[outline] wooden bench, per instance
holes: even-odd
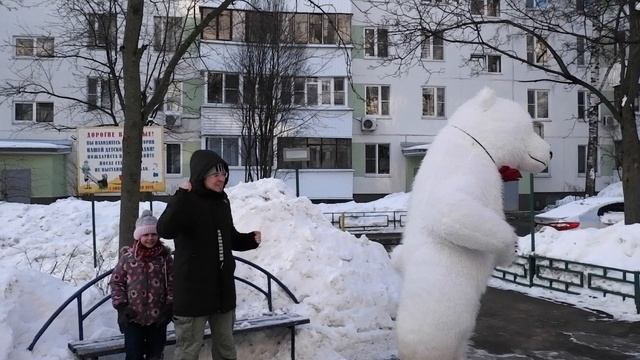
[[[234,326],[234,334],[244,333],[266,329],[275,328],[289,328],[291,333],[291,360],[295,359],[295,326],[310,323],[309,319],[296,314],[266,314],[258,318],[236,319]],[[120,353],[124,353],[124,338],[122,334],[116,336],[91,340],[75,341],[68,344],[68,348],[80,359],[97,359],[102,356]],[[172,329],[167,332],[167,345],[171,345],[175,344],[175,334]],[[206,327],[204,337],[206,339],[210,338],[210,329]]]

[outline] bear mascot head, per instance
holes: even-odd
[[[511,263],[515,254],[517,235],[505,219],[502,202],[502,179],[499,169],[507,167],[528,172],[540,172],[548,166],[551,157],[550,146],[534,132],[531,118],[521,105],[507,99],[497,97],[492,90],[485,88],[456,111],[431,144],[414,181],[402,244],[395,249],[391,260],[402,275],[402,287],[398,309],[397,332],[400,359],[406,360],[457,360],[465,358],[466,347],[473,330],[482,295],[494,267]]]

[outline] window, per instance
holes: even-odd
[[[323,24],[322,14],[309,14],[309,43],[318,44],[322,44],[323,27],[322,22]]]
[[[117,18],[115,14],[104,13],[100,14],[88,14],[88,46],[109,46],[113,48],[117,45]]]
[[[166,166],[165,166],[167,174],[177,174],[175,175],[181,174],[181,144],[176,144],[168,143],[164,146],[166,146]]]
[[[576,0],[576,9],[578,13],[583,14],[584,14],[586,8],[588,10],[593,8],[594,2],[595,1],[589,0]]]
[[[337,41],[337,18],[336,14],[323,14],[323,44],[335,44]]]
[[[429,36],[425,35],[423,41],[421,45],[421,58],[427,60],[443,60],[444,56],[444,46],[442,37],[435,35]]]
[[[530,115],[533,119],[548,119],[549,117],[548,90],[527,90],[527,99],[528,111]]]
[[[365,34],[364,44],[365,56],[370,57],[388,57],[388,30],[380,28],[364,28]]]
[[[305,44],[309,42],[308,18],[308,14],[295,14],[293,18],[294,24],[294,41],[297,43]]]
[[[154,17],[154,50],[159,51],[163,50],[170,51],[175,51],[180,42],[182,30],[183,19],[179,17]]]
[[[587,111],[587,105],[588,100],[587,96],[587,92],[583,90],[579,90],[578,92],[577,90],[577,115],[578,119],[582,120],[586,119]]]
[[[15,40],[15,49],[16,47],[15,56],[18,57],[52,57],[54,54],[54,38],[48,37],[17,37]]]
[[[541,65],[547,65],[551,57],[551,55],[546,46],[541,40],[536,37],[532,35],[527,35],[526,39],[527,41],[527,60],[529,63]]]
[[[297,105],[305,105],[309,106],[324,105],[345,105],[345,78],[310,78],[296,77],[291,82],[291,78],[284,78],[282,82],[283,90],[281,91],[283,104],[290,104],[292,93],[293,95],[293,103]]]
[[[207,103],[237,103],[239,99],[239,75],[237,74],[220,73],[214,72],[209,72],[207,82]]]
[[[202,38],[206,40],[232,40],[232,30],[233,26],[232,21],[232,11],[226,10],[221,12],[218,16],[211,20],[208,26],[204,28],[202,34]],[[214,9],[202,9],[202,18],[206,17]]]
[[[50,123],[53,122],[54,103],[50,102],[16,102],[14,105],[14,120],[17,121],[44,122]]]
[[[251,11],[239,11],[225,10],[217,17],[212,20],[202,33],[202,38],[206,40],[228,40],[254,42],[263,40],[265,31],[279,35],[284,32],[288,39],[300,44],[335,44],[340,40],[346,43],[351,43],[351,14],[303,13],[280,13],[276,18],[275,13]],[[215,9],[206,9],[202,9],[202,19]]]
[[[540,122],[536,121],[534,121],[533,124],[533,128],[535,133],[539,135],[540,137],[544,139],[544,124]],[[548,171],[548,167],[547,167],[540,173],[548,174],[549,170]]]
[[[99,108],[108,109],[112,109],[113,101],[112,101],[115,97],[115,82],[108,79],[103,79],[95,77],[89,77],[87,80],[87,97],[88,111],[95,110]]]
[[[576,48],[577,53],[576,64],[579,66],[584,66],[585,64],[585,39],[581,37],[579,37],[578,39],[577,37]]]
[[[578,145],[578,173],[581,174],[585,174],[586,172],[587,156],[587,146],[585,145]],[[598,158],[597,147],[594,156],[594,162],[593,169],[597,174],[598,168]]]
[[[351,139],[337,138],[328,138],[282,137],[278,139],[277,147],[278,149],[278,164],[279,168],[294,168],[298,165],[300,168],[315,169],[351,169]],[[305,162],[286,162],[283,160],[284,148],[309,148],[309,161]]]
[[[366,109],[365,113],[368,115],[390,115],[390,86],[365,86],[365,94],[366,98],[365,101]]]
[[[390,144],[365,144],[365,174],[390,174]]]
[[[500,16],[500,0],[471,0],[470,9],[471,15],[483,15],[495,17]]]
[[[529,9],[538,9],[536,10],[546,9],[548,5],[548,0],[526,0],[526,8]],[[582,0],[577,0],[580,1]]]
[[[493,55],[471,54],[471,68],[478,72],[495,73],[501,73],[501,55]]]
[[[206,149],[214,151],[220,155],[227,163],[230,166],[239,166],[241,162],[240,161],[240,136],[220,136],[218,137],[206,137]]]
[[[346,44],[351,44],[351,14],[337,14],[337,28],[339,40]]]
[[[422,90],[422,98],[423,110],[422,112],[423,116],[432,117],[445,117],[445,87],[424,87]]]

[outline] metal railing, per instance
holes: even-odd
[[[323,213],[332,224],[342,230],[354,233],[361,233],[387,231],[399,232],[404,229],[406,222],[407,211],[372,211],[368,212],[365,211],[361,212],[331,212]]]
[[[501,280],[528,287],[538,287],[575,295],[581,295],[587,290],[595,291],[605,297],[609,295],[622,297],[623,301],[627,299],[633,299],[638,314],[640,314],[640,272],[567,260],[534,255],[518,256],[511,266],[505,267],[498,267],[494,269],[493,277]]]
[[[83,321],[99,307],[112,298],[110,293],[98,301],[85,312],[83,312],[82,295],[85,291],[111,274],[113,269],[101,274],[83,286],[68,298],[49,318],[40,329],[35,336],[27,349],[31,352],[38,341],[47,329],[66,307],[75,300],[77,305],[78,331],[78,340],[84,340],[84,330]],[[269,311],[273,312],[272,303],[272,281],[276,283],[287,295],[294,303],[299,304],[299,300],[295,296],[284,283],[268,271],[256,264],[242,258],[234,256],[234,260],[245,264],[255,269],[267,277],[267,289],[264,289],[253,283],[245,279],[235,276],[234,277],[237,281],[247,285],[264,295],[267,301]]]

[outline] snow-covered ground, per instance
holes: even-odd
[[[293,191],[277,180],[268,179],[228,188],[236,226],[241,231],[260,229],[263,233],[263,243],[257,250],[236,254],[262,266],[282,280],[302,302],[294,305],[281,291],[276,291],[274,305],[276,311],[286,310],[308,316],[312,324],[301,326],[296,340],[297,358],[304,360],[365,360],[388,359],[397,352],[393,333],[399,281],[382,246],[363,237],[359,239],[332,226],[323,212],[405,210],[409,194],[393,194],[376,202],[314,205],[307,198],[296,198]],[[96,202],[96,234],[100,268],[93,268],[91,202],[70,198],[47,205],[30,205],[0,202],[0,289],[0,359],[73,359],[65,344],[77,337],[75,305],[71,305],[53,324],[40,340],[33,353],[26,350],[34,335],[50,314],[81,285],[114,264],[117,256],[119,202]],[[535,234],[537,254],[633,270],[640,266],[640,225],[625,226],[618,224],[601,230],[591,229],[561,232],[550,229]],[[289,355],[288,333],[270,331],[239,338],[239,359],[287,359]],[[566,296],[554,292],[516,287],[535,296],[557,299],[584,307],[602,309],[621,319],[640,320],[631,301],[623,302],[611,296],[606,298]],[[106,304],[85,321],[85,336],[89,338],[118,333],[114,311]],[[238,317],[266,311],[265,299],[247,287],[238,284]],[[102,297],[101,289],[93,289],[84,295],[85,305]],[[254,280],[253,275],[239,264],[237,274]],[[153,202],[154,215],[160,216],[165,203]],[[527,252],[528,236],[520,239],[519,252]],[[493,279],[492,286],[513,287]],[[140,209],[150,207],[145,202]]]

